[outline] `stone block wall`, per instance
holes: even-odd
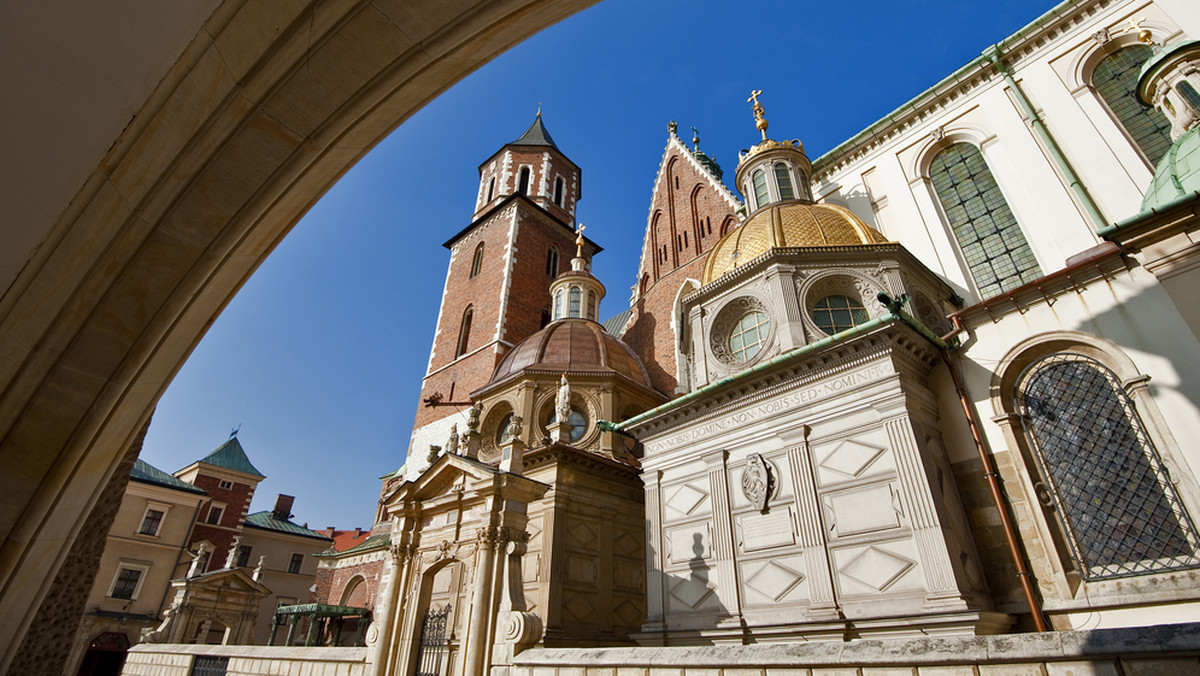
[[[1033,676],[1143,676],[1200,674],[1200,623],[1146,627],[983,636],[864,640],[691,647],[574,649],[536,649],[517,654],[507,676]]]
[[[228,657],[227,676],[276,676],[280,674],[302,674],[306,676],[363,676],[366,672],[366,648],[288,647],[157,644],[143,644],[131,648],[122,673],[126,676],[189,676],[197,658]]]

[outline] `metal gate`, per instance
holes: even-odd
[[[211,656],[197,655],[194,660],[191,672],[191,676],[225,676],[227,672],[229,657],[223,656]]]
[[[441,608],[429,608],[423,620],[417,660],[417,668],[415,676],[439,676],[443,658],[447,651],[447,629],[448,619],[451,609],[451,605],[447,604]]]

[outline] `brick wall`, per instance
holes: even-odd
[[[254,493],[256,485],[234,480],[230,489],[220,488],[221,477],[204,474],[202,469],[193,482],[197,487],[203,489],[210,497],[201,506],[188,548],[194,551],[198,542],[206,540],[213,544],[215,548],[209,559],[207,570],[214,570],[222,568],[234,538],[240,533]],[[208,524],[209,509],[214,501],[226,504],[218,524]]]
[[[688,279],[701,280],[708,253],[719,239],[737,220],[729,196],[711,174],[699,167],[677,137],[671,136],[652,196],[645,246],[639,270],[639,282],[632,323],[622,339],[641,356],[655,387],[668,395],[674,394],[677,385],[675,334],[672,325],[675,303],[680,290]]]

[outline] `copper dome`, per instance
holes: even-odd
[[[572,374],[602,376],[616,374],[648,389],[653,389],[648,375],[641,361],[629,347],[617,338],[607,333],[598,323],[586,319],[570,318],[554,322],[520,342],[502,358],[489,382],[481,391],[508,380],[522,373]]]

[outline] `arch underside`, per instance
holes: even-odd
[[[25,262],[0,300],[0,589],[0,613],[9,629],[0,636],[0,673],[8,667],[42,599],[86,517],[163,390],[226,303],[302,215],[347,170],[389,132],[456,81],[526,37],[590,5],[595,0],[397,1],[260,3],[227,0],[218,6],[146,100],[132,103],[135,114],[96,167],[76,167],[87,179],[68,202],[43,205],[54,222],[20,224],[23,228],[50,232],[23,254]]]

